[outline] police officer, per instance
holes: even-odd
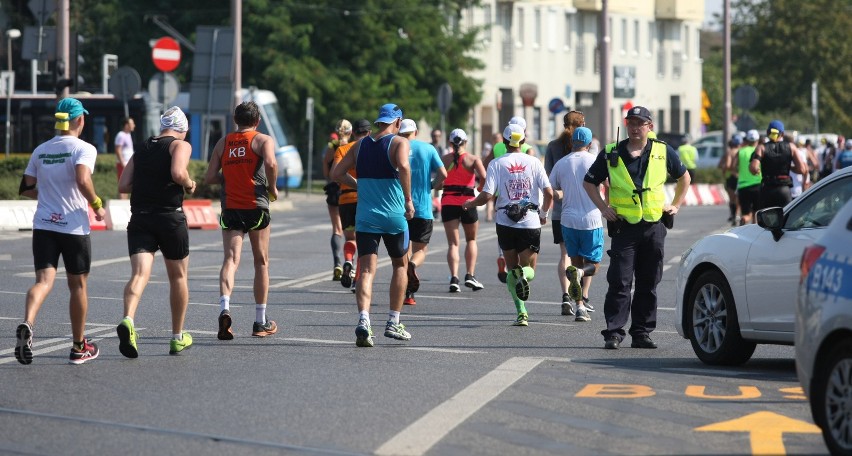
[[[636,106],[628,111],[626,118],[629,139],[607,145],[595,160],[584,179],[584,188],[607,221],[609,234],[611,238],[610,265],[607,273],[608,289],[605,299],[604,311],[607,327],[601,332],[604,337],[606,349],[617,349],[625,336],[624,326],[630,315],[632,322],[628,332],[632,337],[631,347],[652,349],[657,347],[648,334],[655,329],[657,302],[656,287],[662,278],[664,254],[664,242],[667,230],[663,222],[669,221],[678,211],[690,183],[690,177],[675,150],[665,143],[648,137],[654,127],[650,112],[646,107]],[[678,180],[672,204],[666,204],[664,186],[668,174]],[[602,198],[597,187],[608,178],[610,182],[610,206]],[[635,291],[632,297],[630,293],[634,275],[636,279]]]
[[[804,160],[799,156],[796,146],[784,140],[784,124],[779,120],[772,120],[767,129],[768,142],[757,146],[751,158],[749,168],[751,173],[755,175],[762,173],[759,208],[783,206],[790,202],[792,198],[790,189],[793,184],[790,174],[791,168],[796,173],[803,175],[807,173],[807,166]],[[791,166],[791,162],[795,165],[795,169]]]

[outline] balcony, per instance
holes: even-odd
[[[608,11],[610,14],[614,13],[634,16],[651,17],[654,15],[654,0],[609,0],[608,5]],[[602,7],[602,0],[574,0],[574,7],[580,11],[601,11]],[[703,0],[700,0],[696,3],[701,3],[701,7],[703,12]]]
[[[696,22],[700,23],[704,21],[704,8],[705,0],[656,0],[656,9],[655,14],[658,19],[665,19]]]

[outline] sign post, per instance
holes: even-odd
[[[314,100],[312,97],[308,97],[306,101],[306,119],[309,123],[308,146],[308,167],[307,176],[308,180],[307,189],[307,194],[310,195],[312,191],[313,160],[313,146],[314,124]]]
[[[162,37],[156,41],[152,49],[152,59],[156,68],[164,73],[168,73],[174,70],[179,66],[181,58],[181,52],[179,43],[175,40],[169,37]],[[165,84],[166,78],[164,74],[159,80],[159,93],[162,97],[162,112],[166,109],[166,89]]]
[[[452,93],[451,86],[445,82],[439,88],[437,96],[437,102],[439,110],[441,114],[440,125],[441,130],[445,138],[448,137],[445,128],[445,118],[449,110],[452,103]]]

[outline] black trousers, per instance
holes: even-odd
[[[611,249],[607,252],[610,258],[610,265],[607,272],[608,289],[604,305],[604,312],[607,328],[601,332],[605,339],[615,335],[621,342],[626,335],[624,328],[630,316],[631,324],[628,333],[634,337],[647,335],[656,328],[657,298],[656,288],[662,277],[664,253],[664,243],[667,231],[662,223],[648,223],[643,221],[637,224],[619,222],[620,227],[609,232],[612,238]],[[631,297],[631,288],[635,276],[635,291]]]

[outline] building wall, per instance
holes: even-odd
[[[595,132],[600,131],[600,78],[597,51],[601,0],[483,0],[481,6],[463,11],[461,24],[465,27],[491,25],[483,34],[482,46],[477,55],[487,66],[472,76],[483,80],[483,98],[471,116],[476,145],[490,140],[492,132],[499,132],[513,114],[526,117],[530,142],[546,143],[561,132],[561,113],[554,119],[548,109],[549,101],[558,97],[568,109],[576,109],[585,112],[587,124]],[[703,18],[704,0],[609,0],[611,76],[633,73],[633,96],[617,90],[630,87],[613,83],[615,93],[610,100],[612,125],[612,140],[623,116],[622,106],[626,103],[646,106],[653,114],[656,130],[690,133],[695,137],[700,136],[701,66],[699,55],[699,31]],[[532,107],[524,107],[519,93],[522,84],[536,84],[537,94]],[[632,78],[618,78],[623,82]]]

